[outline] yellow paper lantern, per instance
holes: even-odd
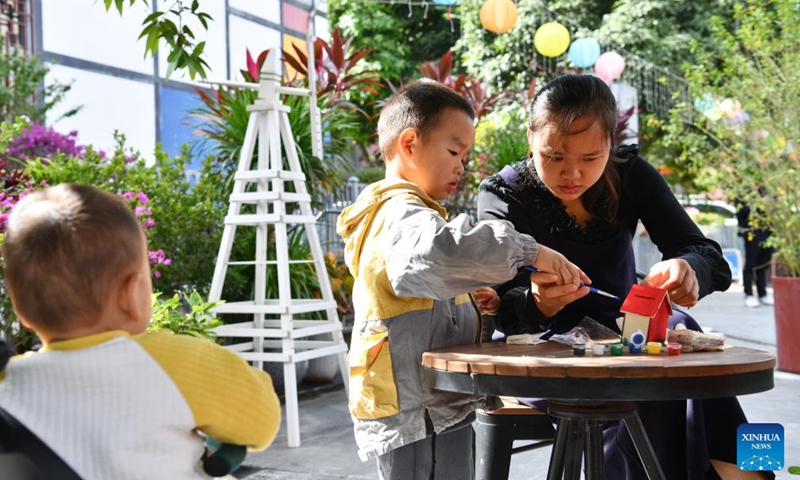
[[[566,27],[557,22],[548,22],[539,27],[534,36],[534,45],[537,51],[544,56],[549,57],[557,57],[566,52],[570,44],[570,35]]]
[[[492,32],[500,34],[510,31],[514,26],[518,17],[518,11],[516,6],[512,0],[487,0],[481,7],[479,14],[479,18],[484,28]]]

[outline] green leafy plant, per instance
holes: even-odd
[[[800,144],[800,116],[795,105],[800,95],[800,52],[796,40],[800,34],[800,11],[793,0],[771,0],[734,5],[732,19],[715,16],[710,25],[717,48],[697,50],[698,64],[687,66],[687,77],[692,87],[694,102],[690,105],[685,103],[673,111],[666,140],[680,154],[678,159],[696,174],[695,183],[706,188],[721,187],[730,197],[739,199],[751,205],[751,217],[757,225],[773,232],[768,242],[775,248],[775,256],[785,276],[800,277],[800,205],[800,167],[797,149]]]
[[[368,184],[373,183],[382,179],[385,178],[385,167],[382,165],[370,165],[361,169],[360,169],[354,174],[358,179],[360,183]]]
[[[29,121],[44,123],[46,114],[56,105],[63,100],[64,96],[70,91],[71,86],[56,81],[43,82],[50,68],[38,56],[28,57],[21,51],[13,50],[0,56],[0,113],[0,121],[13,123],[17,117],[24,116]],[[78,112],[81,108],[75,108],[64,113],[61,117],[68,117]]]
[[[689,207],[684,208],[690,217],[696,224],[701,226],[720,225],[724,225],[726,217],[718,213],[712,212],[705,212],[701,211],[695,207]]]
[[[376,71],[360,68],[359,63],[371,53],[372,49],[352,49],[353,38],[343,39],[338,29],[333,29],[330,41],[317,38],[314,43],[314,69],[318,78],[317,93],[321,96],[331,94],[326,100],[327,107],[341,106],[353,109],[359,109],[355,104],[343,100],[347,93],[353,90],[359,90],[374,94],[379,94],[377,90],[381,85]],[[307,78],[307,53],[296,45],[292,45],[292,51],[283,51],[283,61],[294,69],[296,74],[294,82],[298,81],[298,75],[303,78]],[[249,77],[257,78],[253,70],[249,69]]]
[[[208,65],[204,57],[205,41],[196,42],[195,34],[184,22],[185,15],[196,18],[202,25],[204,29],[208,30],[208,22],[213,20],[210,15],[199,10],[200,0],[174,0],[163,3],[170,5],[166,8],[161,7],[147,16],[142,22],[143,28],[139,35],[139,39],[145,38],[145,57],[149,54],[154,57],[159,48],[159,43],[162,39],[169,46],[167,78],[176,69],[186,69],[192,80],[196,77],[205,78]],[[107,12],[114,6],[121,16],[126,6],[126,0],[102,0]],[[127,0],[127,7],[132,7],[137,0]],[[148,6],[148,0],[140,0],[143,5]]]
[[[87,146],[81,157],[55,156],[48,161],[36,160],[28,162],[27,171],[33,184],[39,184],[43,181],[50,185],[72,182],[91,184],[113,193],[142,192],[149,198],[146,206],[137,204],[149,210],[148,216],[155,224],[145,230],[150,249],[154,251],[163,250],[172,260],[169,266],[160,265],[153,270],[159,272],[160,277],[153,280],[155,290],[170,293],[194,288],[203,293],[208,290],[220,241],[225,210],[229,193],[209,162],[195,183],[189,184],[184,170],[191,159],[186,149],[183,156],[171,157],[159,149],[154,152],[154,165],[147,165],[144,159],[125,146],[125,137],[117,133],[115,150],[108,154]],[[232,277],[234,285],[240,285],[235,273]]]
[[[689,47],[690,40],[695,39],[705,45],[711,44],[708,29],[708,19],[715,14],[722,14],[732,2],[728,0],[699,0],[688,4],[670,0],[624,1],[590,0],[516,0],[519,17],[513,29],[507,33],[499,35],[487,31],[479,22],[479,11],[483,2],[460,2],[461,34],[454,48],[462,68],[486,82],[492,91],[522,91],[536,75],[546,82],[554,74],[573,67],[567,55],[552,59],[541,56],[535,49],[534,34],[540,25],[548,21],[558,21],[568,28],[573,38],[590,37],[597,39],[604,48],[624,47],[628,51],[672,71],[679,71],[680,63],[693,57]]]
[[[214,342],[222,343],[211,329],[222,325],[224,323],[212,314],[211,310],[225,302],[219,301],[210,302],[206,300],[195,290],[188,294],[178,293],[165,300],[159,299],[161,293],[153,293],[152,310],[152,319],[147,331],[168,330],[175,334],[186,334]]]

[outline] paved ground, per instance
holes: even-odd
[[[363,463],[358,459],[346,405],[346,397],[341,387],[328,387],[327,391],[306,394],[300,405],[301,435],[302,447],[288,448],[283,427],[274,444],[264,452],[249,455],[244,465],[235,475],[239,478],[250,480],[302,480],[377,479],[376,469],[373,462]],[[725,334],[730,344],[775,351],[775,331],[772,307],[744,309],[741,287],[735,285],[727,292],[714,294],[704,299],[690,312],[704,328]],[[781,423],[785,429],[785,461],[787,465],[800,465],[800,375],[777,371],[775,377],[775,388],[769,392],[739,397],[751,423]],[[545,479],[550,447],[516,455],[512,459],[510,479],[540,480]],[[776,476],[780,479],[796,478],[783,471]]]

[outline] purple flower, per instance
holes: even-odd
[[[149,202],[149,198],[148,197],[145,193],[140,191],[138,194],[138,198],[141,203],[145,204]]]
[[[28,128],[23,128],[21,134],[14,137],[9,143],[4,156],[15,158],[25,161],[32,158],[50,159],[58,153],[62,153],[68,156],[78,157],[82,155],[84,146],[76,145],[77,131],[73,131],[66,135],[56,132],[53,128],[34,123]]]
[[[152,214],[152,212],[148,207],[141,205],[135,207],[135,215],[138,217],[145,215],[143,216],[148,216]]]
[[[150,251],[148,252],[150,263],[157,265],[162,264],[167,266],[171,264],[171,259],[167,258],[165,252],[161,249],[155,251]]]

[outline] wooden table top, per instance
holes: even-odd
[[[723,351],[684,353],[678,356],[656,355],[593,356],[588,348],[585,356],[575,356],[569,346],[555,342],[532,345],[493,343],[455,346],[423,353],[422,363],[426,370],[426,380],[432,387],[450,391],[498,395],[535,396],[545,398],[595,398],[637,400],[652,400],[672,398],[709,398],[758,392],[772,388],[775,357],[772,353],[737,346],[725,346]],[[626,393],[613,392],[617,389],[628,389]],[[658,393],[649,391],[656,388]]]

